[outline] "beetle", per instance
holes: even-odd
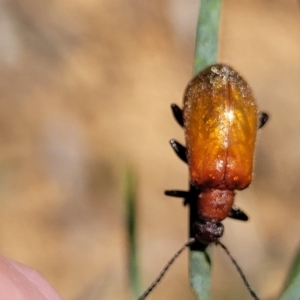
[[[190,238],[169,262],[159,276],[143,295],[147,295],[157,284],[176,257],[188,246],[193,246],[199,249],[203,249],[212,242],[220,245],[228,254],[238,270],[253,298],[258,299],[236,262],[232,257],[228,250],[219,240],[224,232],[223,220],[228,217],[244,221],[248,221],[248,216],[238,207],[234,205],[235,190],[243,190],[249,186],[252,180],[254,154],[257,130],[265,125],[269,117],[267,113],[258,111],[251,88],[238,72],[226,64],[216,64],[208,67],[194,77],[189,83],[184,93],[182,110],[175,104],[170,105],[175,119],[184,128],[186,147],[174,140],[170,141],[171,146],[180,159],[188,164],[190,187],[190,191],[168,190],[164,193],[169,196],[185,198],[185,204],[190,204],[190,217],[191,221]]]
[[[182,160],[188,163],[191,188],[197,195],[197,219],[193,225],[193,231],[196,238],[202,245],[206,245],[221,237],[224,231],[221,221],[228,217],[248,221],[248,216],[234,204],[234,190],[242,190],[248,187],[252,181],[253,160],[257,129],[263,127],[269,118],[267,113],[258,111],[251,88],[243,78],[232,68],[224,64],[216,64],[205,69],[192,79],[188,85],[184,94],[183,109],[173,104],[172,108],[175,118],[184,129],[185,133],[186,147],[174,140],[170,142],[173,149]],[[189,198],[192,192],[172,191],[164,192],[170,196]]]

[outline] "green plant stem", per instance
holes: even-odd
[[[136,220],[136,182],[134,174],[132,170],[128,169],[126,173],[125,180],[125,187],[126,209],[126,223],[128,246],[128,273],[129,283],[131,288],[132,294],[136,299],[140,293],[140,280],[138,263],[137,246],[137,242],[136,238],[137,234],[136,229],[137,229]]]
[[[221,0],[202,0],[200,4],[197,26],[194,61],[194,75],[206,67],[217,62],[218,44],[218,38],[221,4]],[[191,250],[190,249],[189,262],[190,283],[197,299],[206,300],[210,300],[211,276],[211,272],[210,253],[209,249],[205,251]],[[190,219],[190,225],[192,222]]]
[[[297,253],[292,265],[282,293],[279,299],[280,300],[294,300],[299,299],[300,291],[300,246]]]
[[[219,22],[220,18],[221,4],[222,0],[201,0],[200,5],[197,26],[196,34],[196,38],[194,60],[194,74],[198,73],[201,70],[217,61],[218,49],[218,44]]]

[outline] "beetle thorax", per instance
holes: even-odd
[[[221,221],[227,217],[230,211],[234,201],[234,192],[231,190],[225,190],[210,188],[212,189],[206,189],[201,192],[198,197],[198,201],[197,205],[199,218],[201,218]]]

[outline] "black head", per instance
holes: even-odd
[[[192,234],[200,244],[207,245],[217,240],[223,235],[224,231],[224,227],[222,223],[220,221],[212,219],[200,219],[195,222],[194,223],[192,227]]]

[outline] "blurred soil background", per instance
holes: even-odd
[[[125,169],[130,166],[135,170],[138,180],[139,257],[144,288],[152,281],[172,254],[183,244],[187,237],[187,211],[181,200],[164,197],[164,189],[186,189],[188,177],[187,168],[174,154],[168,143],[171,138],[184,142],[182,129],[175,123],[170,110],[170,103],[181,104],[183,92],[192,72],[194,41],[198,4],[197,0],[139,1],[94,0],[58,1],[6,0],[0,3],[0,253],[35,268],[46,277],[66,300],[129,299],[126,256],[126,234],[124,228],[124,198],[122,186]],[[253,88],[260,108],[269,112],[271,116],[270,122],[259,134],[256,153],[254,181],[251,187],[237,195],[237,202],[251,218],[247,223],[231,220],[225,221],[226,232],[223,240],[240,263],[257,293],[264,299],[275,297],[282,287],[292,259],[300,242],[300,200],[299,191],[300,169],[300,10],[297,0],[225,0],[223,7],[220,40],[220,61],[228,63],[241,73]],[[251,299],[235,269],[221,250],[214,248],[213,299]],[[189,287],[186,251],[177,261],[149,299],[194,299]]]

